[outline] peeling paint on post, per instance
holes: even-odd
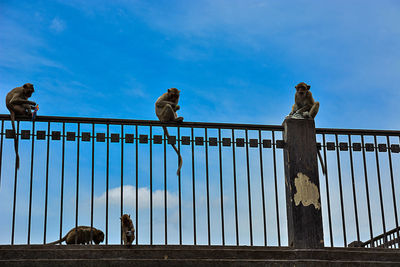
[[[285,173],[286,197],[289,243],[289,247],[304,248],[319,248],[324,246],[323,237],[322,218],[320,198],[317,152],[314,120],[310,119],[287,119],[283,122],[284,128],[283,136],[285,143],[284,155]]]
[[[319,191],[317,186],[311,182],[309,181],[309,177],[308,177],[302,173],[298,173],[297,177],[295,178],[295,182],[296,192],[294,196],[295,205],[297,206],[301,204],[304,206],[314,205],[314,208],[319,210],[320,208],[319,197]]]

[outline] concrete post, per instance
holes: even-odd
[[[324,246],[319,181],[315,127],[314,119],[296,119],[288,118],[283,122],[284,128],[284,132],[283,136],[285,144],[284,154],[287,213],[289,242],[289,247],[304,248],[319,248]]]

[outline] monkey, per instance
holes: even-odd
[[[349,244],[348,243],[348,247],[364,247],[364,243],[360,241],[354,241]]]
[[[104,241],[104,234],[102,231],[90,226],[78,226],[78,227],[71,229],[63,238],[53,242],[47,244],[56,244],[61,243],[64,241],[68,244],[89,244],[91,240],[97,245],[102,242]],[[75,242],[75,241],[77,235],[77,242]],[[92,240],[91,237],[91,231],[92,233]]]
[[[123,239],[124,246],[125,245],[131,245],[135,238],[135,231],[130,215],[124,213],[120,219],[121,221],[121,228]]]
[[[310,118],[314,119],[319,111],[319,102],[315,102],[310,91],[311,86],[303,82],[301,82],[295,86],[296,91],[295,96],[295,103],[292,107],[292,111],[290,112],[289,116],[304,118]],[[322,169],[323,174],[326,175],[326,170],[322,158],[321,154],[319,150],[317,150],[319,159]]]
[[[27,99],[32,96],[34,92],[34,88],[32,83],[27,83],[22,86],[12,89],[6,96],[6,106],[10,113],[11,120],[12,126],[14,133],[14,145],[16,157],[16,163],[17,169],[19,169],[19,165],[18,142],[18,138],[16,133],[15,124],[15,119],[16,115],[21,116],[32,116],[32,112],[31,110],[35,109],[36,103]]]
[[[167,92],[161,95],[157,100],[155,104],[155,111],[157,116],[161,122],[182,122],[184,117],[178,117],[176,111],[180,109],[180,107],[178,104],[180,92],[177,88],[170,88]],[[179,165],[177,170],[177,174],[179,176],[182,165],[182,158],[178,150],[174,144],[171,144],[177,154],[179,158]],[[165,134],[169,138],[170,136],[166,126],[162,126]]]
[[[310,86],[303,82],[301,82],[295,86],[296,90],[295,97],[295,103],[292,108],[292,110],[289,115],[300,115],[301,117],[308,118],[312,118],[314,119],[318,112],[319,108],[319,102],[315,102],[310,91]]]

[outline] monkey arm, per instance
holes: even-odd
[[[293,115],[298,109],[297,103],[296,105],[295,103],[292,107],[292,111],[288,114],[290,115]]]
[[[157,107],[162,108],[168,104],[172,106],[173,107],[177,106],[176,105],[176,103],[170,101],[162,100],[160,102],[159,100],[156,104]]]
[[[301,113],[307,111],[309,111],[311,109],[312,105],[308,104],[304,106],[296,111],[296,113]]]
[[[13,96],[9,103],[12,105],[16,105],[27,104],[34,106],[36,105],[36,103],[32,101],[28,100],[18,97],[14,96],[14,98]]]
[[[178,106],[177,104],[174,109],[174,111],[178,111],[180,108],[179,104]]]

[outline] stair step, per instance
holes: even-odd
[[[263,260],[223,259],[168,259],[164,260],[154,259],[137,259],[133,260],[117,259],[54,259],[52,260],[44,259],[38,260],[0,260],[0,266],[15,267],[51,267],[55,266],[62,267],[111,267],[115,266],[134,267],[161,266],[165,267],[192,266],[205,267],[218,266],[216,267],[229,266],[235,267],[244,266],[252,266],[256,267],[261,266],[265,267],[270,266],[290,267],[294,266],[298,267],[305,266],[310,267],[333,266],[373,266],[398,267],[400,262],[362,261],[345,261],[339,260],[335,261],[319,260]]]
[[[0,245],[0,266],[92,266],[96,267],[109,266],[151,266],[256,266],[321,266],[329,263],[329,266],[345,266],[349,264],[353,266],[400,266],[400,250],[396,249],[343,248],[303,249],[296,249],[283,247],[211,246],[181,246],[177,245],[159,246],[144,246],[98,245]]]

